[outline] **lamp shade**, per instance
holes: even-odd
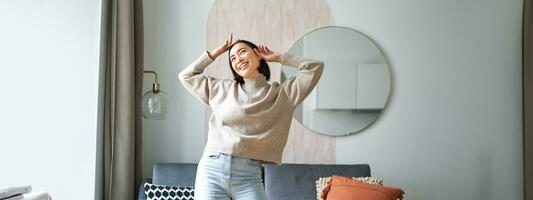
[[[166,119],[168,100],[167,95],[164,91],[160,90],[151,90],[142,95],[142,114],[143,118],[148,119]]]

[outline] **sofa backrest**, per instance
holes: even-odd
[[[366,177],[370,176],[370,168],[368,164],[346,165],[329,165],[307,164],[284,164],[280,165],[266,165],[264,171],[265,188],[268,200],[312,200],[316,199],[316,181],[321,177],[325,177],[333,175],[349,176],[354,177]]]
[[[334,174],[343,176],[362,177],[370,176],[370,168],[368,164],[346,165],[330,165],[308,164],[284,164],[280,165],[264,165],[264,178],[265,190],[269,200],[312,200],[316,199],[316,186],[315,181],[322,177],[330,176]],[[197,163],[156,163],[153,168],[153,174],[152,183],[164,185],[189,186],[194,186],[197,166]],[[145,197],[141,197],[138,199],[145,199]]]
[[[152,183],[157,184],[164,185],[187,186],[194,186],[196,174],[197,167],[197,163],[158,163],[154,165],[153,170]]]

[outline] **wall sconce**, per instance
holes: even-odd
[[[158,81],[158,74],[154,71],[144,71],[144,73],[149,73],[155,75],[155,81],[153,84],[153,89],[143,94],[142,99],[142,114],[143,118],[148,119],[166,119],[167,107],[168,103],[167,98],[167,93],[161,90],[160,89],[160,85]]]

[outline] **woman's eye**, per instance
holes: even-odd
[[[246,50],[241,50],[240,54],[243,54],[245,51]]]

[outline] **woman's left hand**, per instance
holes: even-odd
[[[277,53],[272,51],[267,47],[263,45],[258,45],[258,48],[255,48],[254,51],[255,53],[268,62],[275,62],[282,63],[282,55],[279,53]]]

